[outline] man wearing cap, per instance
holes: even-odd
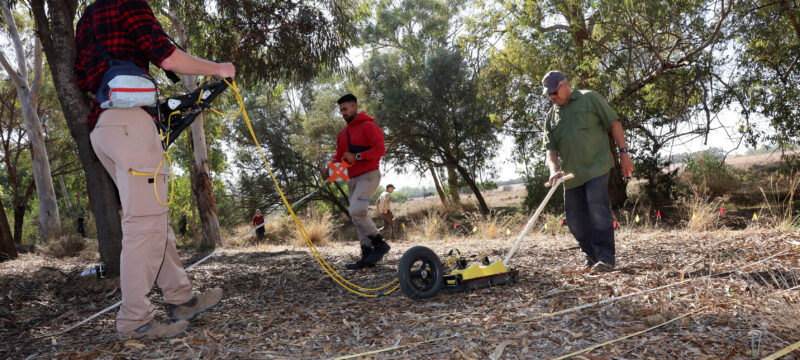
[[[546,116],[543,148],[546,152],[546,163],[550,172],[549,184],[553,185],[565,172],[574,174],[575,178],[565,181],[564,197],[567,225],[586,256],[586,270],[590,269],[594,272],[612,272],[615,265],[615,249],[613,224],[608,191],[609,170],[614,167],[613,153],[609,150],[607,133],[610,133],[619,150],[621,168],[624,176],[629,177],[634,169],[626,144],[622,126],[616,114],[599,94],[591,90],[573,90],[569,85],[564,74],[559,71],[551,71],[543,77],[543,95],[549,96],[554,105]],[[564,171],[559,171],[559,157]]]

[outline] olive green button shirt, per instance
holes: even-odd
[[[612,124],[618,120],[618,116],[597,92],[590,90],[574,90],[565,106],[554,105],[548,113],[545,120],[544,140],[543,149],[558,151],[561,161],[561,167],[564,172],[574,174],[575,178],[565,182],[565,188],[570,189],[580,186],[592,179],[608,172],[614,165],[607,134]]]

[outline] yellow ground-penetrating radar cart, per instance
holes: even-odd
[[[561,183],[574,177],[571,173],[558,179],[555,185],[550,190],[524,228],[503,260],[490,261],[488,257],[479,255],[465,256],[456,250],[452,250],[447,254],[448,260],[443,263],[432,249],[422,246],[415,246],[406,251],[400,260],[398,266],[398,274],[400,286],[406,295],[413,299],[425,299],[435,296],[439,291],[454,292],[460,292],[510,283],[516,283],[519,278],[519,271],[510,265],[510,259],[529,230]]]

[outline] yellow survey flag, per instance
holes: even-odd
[[[511,234],[510,229],[507,229],[506,234],[507,236]]]
[[[547,223],[545,223],[544,227],[545,231],[548,227]]]
[[[405,223],[402,223],[402,226],[405,230],[406,224]]]
[[[494,229],[492,224],[490,227],[490,231],[491,233]]]
[[[754,221],[758,220],[758,218],[756,212],[754,212],[753,219]]]
[[[435,225],[438,224],[438,219],[434,219],[434,223]]]
[[[696,213],[693,213],[691,220],[694,220],[696,217]]]
[[[477,232],[477,228],[475,225],[472,230],[473,233],[476,233]]]
[[[640,220],[640,218],[638,214],[637,214],[635,218],[635,222],[638,223]]]

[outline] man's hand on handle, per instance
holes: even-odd
[[[350,152],[345,152],[342,157],[342,160],[348,163],[354,163],[356,160],[356,155]]]
[[[235,78],[235,68],[233,64],[229,62],[224,62],[226,63],[219,63],[217,64],[218,66],[216,75],[220,77],[221,78],[231,78],[231,79]]]
[[[549,186],[553,186],[557,183],[555,182],[564,175],[563,172],[559,171],[556,172],[551,174],[551,175],[548,182]]]

